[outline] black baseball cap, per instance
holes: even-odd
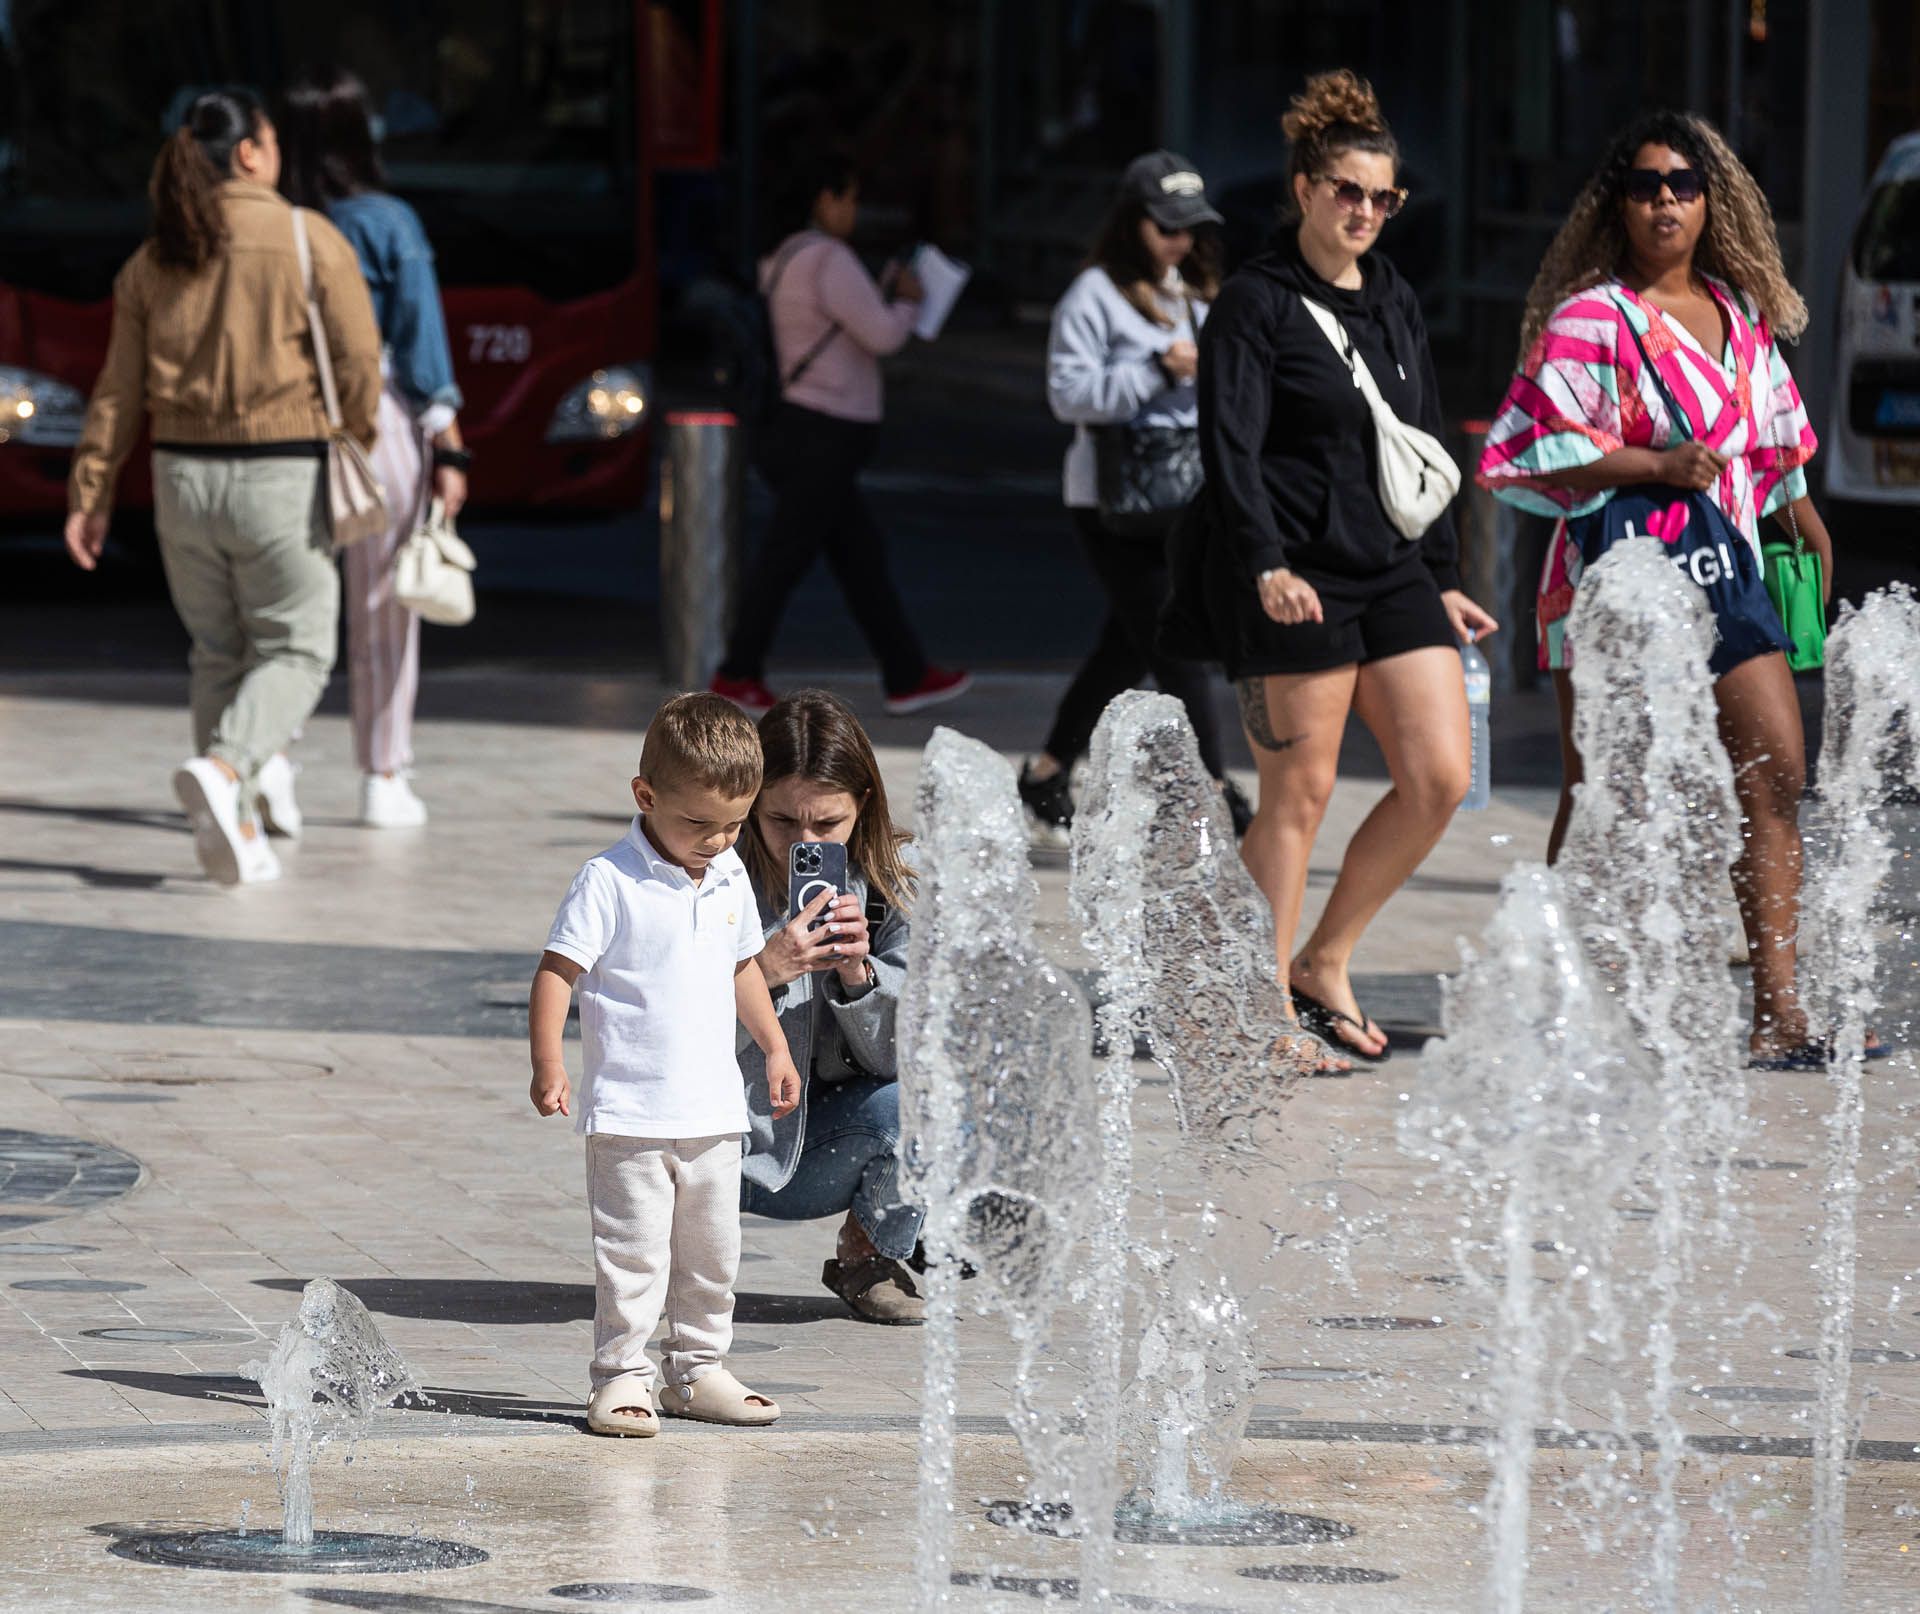
[[[1139,201],[1154,222],[1169,230],[1189,230],[1204,224],[1222,224],[1224,219],[1208,203],[1202,178],[1186,158],[1164,149],[1136,158],[1127,168],[1122,180],[1122,193]]]

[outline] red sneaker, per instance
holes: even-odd
[[[709,692],[728,700],[753,717],[762,716],[776,704],[777,696],[759,679],[734,679],[716,675],[710,683]]]
[[[885,696],[885,708],[890,715],[899,716],[909,715],[963,695],[971,686],[973,679],[969,672],[930,666],[919,684],[908,690]]]

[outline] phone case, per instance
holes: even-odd
[[[847,848],[840,843],[802,842],[794,844],[789,853],[789,921],[797,917],[802,909],[826,887],[840,893],[847,889]],[[823,921],[816,919],[808,928],[817,928]]]

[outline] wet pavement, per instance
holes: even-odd
[[[201,882],[166,780],[184,742],[183,677],[169,668],[0,675],[0,1492],[0,1609],[367,1608],[426,1614],[698,1602],[719,1609],[905,1608],[913,1550],[919,1334],[859,1324],[818,1283],[831,1226],[747,1222],[736,1366],[786,1408],[765,1432],[671,1424],[655,1442],[595,1441],[579,1425],[592,1310],[578,1140],[529,1110],[520,1002],[551,911],[578,862],[621,834],[641,718],[663,692],[641,669],[505,663],[428,668],[418,785],[435,816],[423,832],[359,831],[345,719],[326,708],[300,746],[308,830],[279,885],[224,893]],[[1307,1085],[1293,1109],[1293,1150],[1264,1387],[1235,1489],[1246,1501],[1337,1521],[1351,1534],[1279,1548],[1138,1544],[1122,1551],[1123,1607],[1479,1611],[1489,1406],[1483,1376],[1497,1296],[1463,1282],[1450,1211],[1393,1142],[1394,1117],[1440,1009],[1440,980],[1491,913],[1505,871],[1541,850],[1550,805],[1551,712],[1535,695],[1505,703],[1494,809],[1461,818],[1381,919],[1359,961],[1363,997],[1404,1047],[1388,1065]],[[1824,1077],[1756,1077],[1743,1260],[1696,1275],[1681,1345],[1690,1451],[1680,1489],[1702,1544],[1688,1556],[1690,1610],[1732,1574],[1749,1610],[1800,1606],[1806,1531],[1808,1402],[1818,1321],[1808,1279],[1824,1143]],[[314,1481],[321,1527],[423,1535],[482,1547],[484,1564],[348,1582],[169,1569],[109,1551],[136,1531],[274,1525],[278,1515],[259,1394],[239,1373],[322,1273],[357,1293],[427,1387],[433,1404],[385,1414],[352,1452],[324,1451]],[[1863,1448],[1851,1490],[1852,1610],[1920,1607],[1920,1301],[1914,1293],[1913,1063],[1905,1056],[1871,1068],[1861,1293]],[[952,1607],[1013,1609],[1068,1596],[1076,1548],[988,1522],[991,1501],[1020,1494],[1020,1459],[1004,1418],[1013,1354],[1002,1324],[965,1318]],[[1571,1524],[1579,1474],[1622,1455],[1550,1444],[1536,1463],[1538,1606],[1632,1606],[1632,1555],[1590,1553]],[[998,671],[940,718],[1018,755],[1063,685],[1057,667]],[[870,717],[895,804],[907,804],[930,721],[884,719],[863,673],[822,669]],[[1637,1365],[1572,1348],[1567,1392],[1578,1416],[1645,1401]],[[1309,904],[1324,900],[1341,842],[1381,788],[1358,742],[1315,859]],[[1044,936],[1062,964],[1086,973],[1066,912],[1064,856],[1036,855]],[[1138,1153],[1153,1161],[1173,1129],[1165,1080],[1141,1064]],[[1731,1506],[1745,1522],[1744,1560],[1727,1557],[1717,1523]],[[1628,1265],[1649,1253],[1630,1214],[1645,1198],[1621,1205]],[[1920,874],[1903,864],[1895,909],[1920,912]],[[1902,1022],[1920,996],[1910,971],[1891,982]],[[1566,1255],[1539,1255],[1543,1283],[1566,1281]]]

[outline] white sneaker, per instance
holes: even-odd
[[[299,769],[284,753],[275,753],[260,769],[256,778],[256,802],[263,825],[269,834],[295,840],[300,837],[303,825],[303,815],[294,794],[295,779]]]
[[[253,835],[248,835],[242,820],[239,784],[209,758],[193,758],[179,767],[173,778],[173,787],[193,830],[196,854],[206,874],[223,885],[267,882],[279,878],[281,867],[256,822]]]
[[[405,773],[385,774],[369,773],[362,776],[360,822],[364,827],[392,829],[421,827],[428,821],[427,807],[415,794]]]

